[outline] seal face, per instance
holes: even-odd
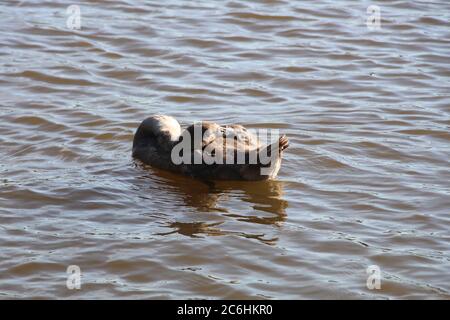
[[[266,145],[262,144],[256,135],[240,125],[227,125],[223,126],[213,122],[204,121],[192,124],[183,131],[177,120],[172,117],[164,115],[154,115],[142,121],[135,134],[133,144],[133,157],[134,157],[149,165],[198,178],[212,180],[263,180],[275,178],[280,170],[283,151],[289,146],[288,139],[284,135],[274,142]]]

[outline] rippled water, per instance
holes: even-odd
[[[341,298],[450,298],[450,173],[449,169],[450,147],[450,1],[376,1],[381,10],[381,31],[366,28],[367,10],[372,1],[230,1],[140,1],[136,0],[80,1],[82,30],[70,30],[66,24],[69,1],[2,1],[0,5],[0,256],[0,298]],[[154,113],[168,113],[186,124],[203,118],[223,123],[241,123],[251,128],[279,128],[291,141],[278,181],[251,183],[219,183],[209,185],[142,166],[131,159],[132,134],[141,120]],[[82,290],[66,289],[66,267],[77,264],[82,270]],[[367,266],[379,265],[382,275],[380,291],[366,288]]]

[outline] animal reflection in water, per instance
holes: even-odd
[[[177,233],[187,236],[196,238],[204,236],[217,236],[234,234],[248,238],[253,238],[268,244],[276,242],[277,238],[266,238],[265,233],[257,233],[253,234],[226,229],[221,225],[225,224],[224,217],[243,222],[254,224],[280,226],[285,219],[288,202],[282,198],[283,192],[283,182],[272,180],[256,182],[232,182],[226,181],[206,182],[200,181],[148,166],[141,163],[136,164],[150,173],[141,179],[151,179],[157,182],[156,185],[160,186],[162,181],[165,186],[164,191],[170,196],[182,201],[185,206],[192,208],[197,212],[208,213],[219,213],[222,221],[205,222],[196,220],[201,219],[201,215],[197,215],[194,222],[171,221],[163,226],[173,230],[165,233],[158,233],[158,235],[167,235]],[[221,203],[225,204],[231,201],[238,201],[239,206],[245,205],[246,210],[239,210],[241,213],[232,213],[226,208],[221,206]],[[241,211],[251,211],[251,214],[245,215]],[[157,190],[162,190],[158,186]]]

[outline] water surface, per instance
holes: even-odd
[[[381,10],[381,31],[366,28],[367,8],[373,1],[230,1],[141,1],[135,0],[77,1],[81,9],[81,30],[71,30],[66,26],[68,1],[1,1],[0,8],[0,298],[123,298],[154,299],[196,298],[257,299],[450,298],[450,162],[450,38],[448,1],[376,1]],[[268,182],[207,184],[142,166],[130,157],[133,134],[140,121],[154,113],[170,114],[185,124],[204,119],[225,123],[240,123],[252,128],[275,128],[288,135],[291,141],[278,180]],[[77,264],[83,272],[81,291],[66,289],[66,267]],[[377,264],[383,273],[380,291],[366,288],[366,267]]]

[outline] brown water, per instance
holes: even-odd
[[[450,67],[450,1],[376,1],[381,10],[381,30],[368,31],[366,9],[373,1],[180,1],[140,1],[136,0],[80,1],[82,30],[70,30],[66,25],[68,1],[1,1],[0,8],[0,298],[338,298],[450,298]],[[140,166],[131,159],[131,141],[138,123],[152,113],[168,113],[186,124],[200,119],[243,124],[251,128],[278,128],[292,140],[277,181],[257,183],[218,183],[213,186]],[[77,264],[82,270],[82,290],[66,289],[66,267]],[[379,265],[382,275],[380,291],[366,288],[367,266]]]

